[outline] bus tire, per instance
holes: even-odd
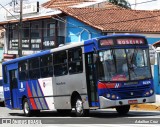
[[[29,117],[33,115],[33,111],[29,109],[31,108],[29,106],[28,99],[26,97],[23,101],[23,111],[25,115],[25,116]]]
[[[89,110],[88,109],[84,109],[83,106],[83,104],[82,99],[77,97],[75,100],[75,106],[74,104],[75,108],[75,113],[77,117],[81,117],[86,116],[89,114]]]
[[[119,113],[117,114],[124,115],[128,113],[130,109],[130,105],[123,105],[125,106],[120,106],[116,107],[116,111]]]

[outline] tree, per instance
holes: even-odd
[[[122,7],[124,8],[131,9],[131,6],[129,2],[125,0],[108,0],[109,2]]]

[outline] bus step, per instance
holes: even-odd
[[[99,109],[99,107],[89,107],[89,109],[94,110],[95,109]]]

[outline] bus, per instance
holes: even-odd
[[[31,116],[37,114],[43,110],[56,110],[60,113],[69,113],[73,111],[75,115],[80,117],[88,114],[90,110],[111,108],[115,108],[118,114],[124,115],[128,113],[132,104],[139,104],[155,102],[155,94],[149,56],[149,47],[146,38],[143,36],[132,34],[117,34],[113,35],[108,35],[90,39],[83,42],[78,42],[60,46],[56,48],[39,52],[31,55],[21,57],[8,61],[2,63],[3,75],[3,82],[5,101],[6,108],[23,110],[26,116]]]

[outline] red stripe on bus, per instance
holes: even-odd
[[[99,81],[98,85],[98,89],[106,89],[107,88],[105,84],[104,83],[100,83]]]
[[[98,85],[98,89],[102,89],[111,88],[115,88],[116,83],[100,83],[99,81]]]
[[[30,101],[33,109],[37,109],[34,99],[31,97],[33,97],[30,89],[28,85],[28,82],[27,84],[27,90],[29,98]]]
[[[107,88],[115,88],[116,83],[106,83]]]

